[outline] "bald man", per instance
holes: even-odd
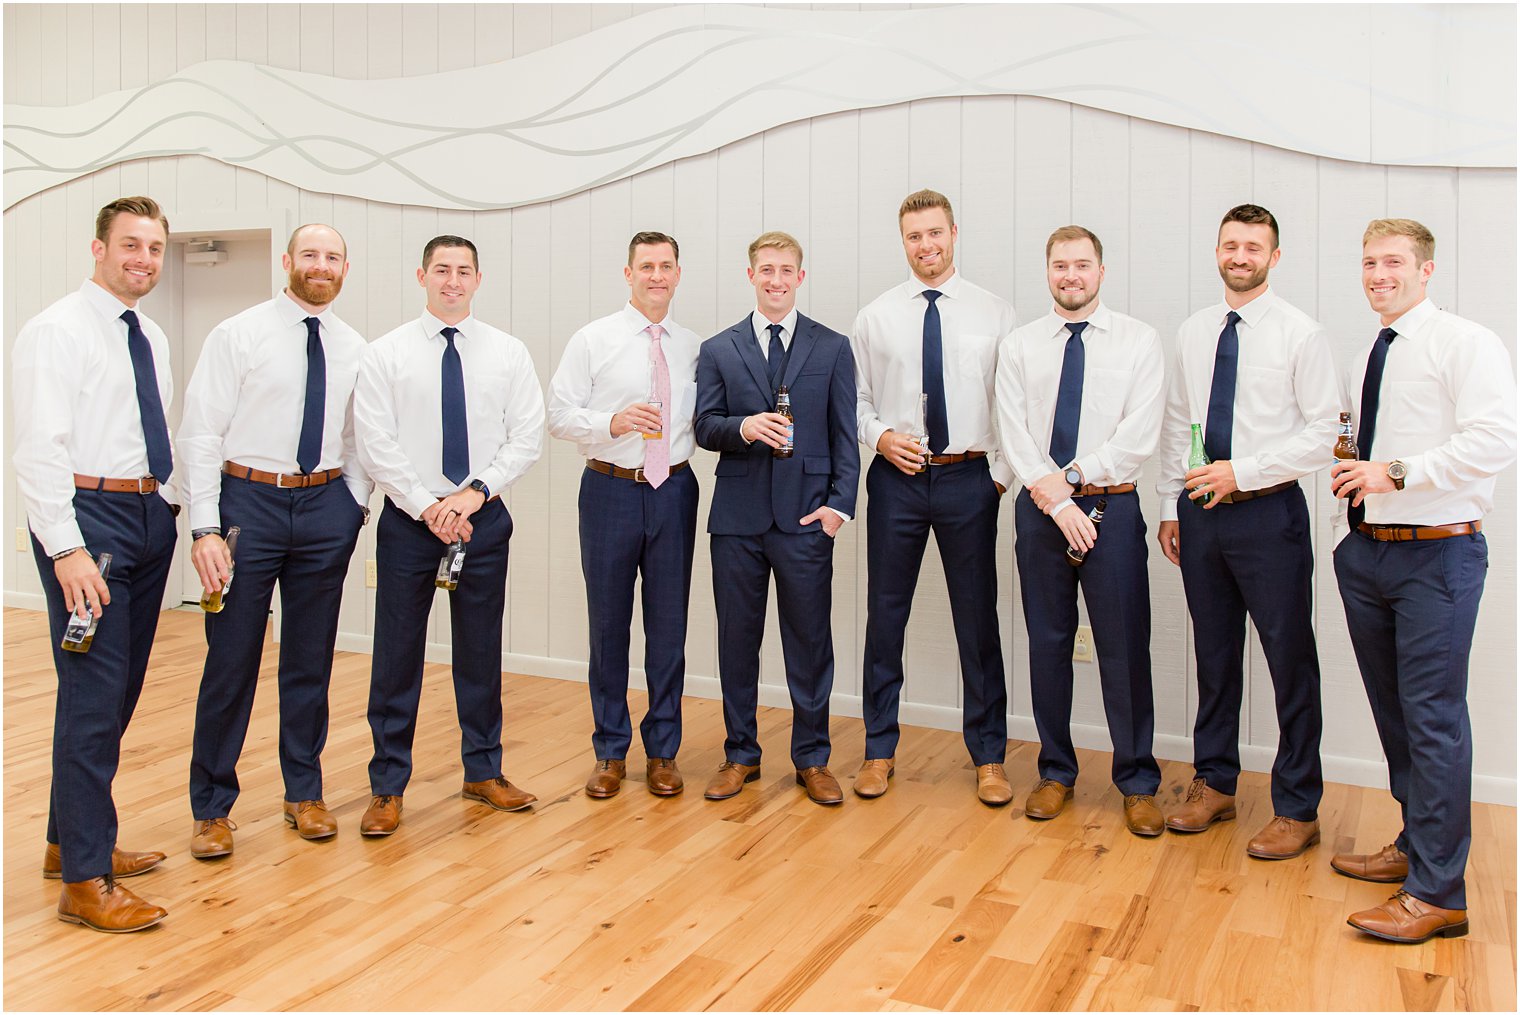
[[[223,592],[221,612],[206,614],[207,656],[197,702],[190,780],[194,827],[190,850],[197,859],[219,858],[233,852],[231,810],[239,792],[236,767],[246,736],[274,585],[279,581],[282,609],[279,669],[280,757],[286,821],[305,839],[328,839],[338,830],[323,801],[320,755],[327,737],[329,684],[343,583],[372,488],[355,455],[351,399],[366,341],[331,310],[349,269],[344,239],[330,226],[309,223],[295,230],[281,259],[289,281],[282,293],[219,324],[209,335],[191,379],[178,441],[194,543],[191,557],[206,593]],[[229,584],[235,559],[223,536],[234,525],[241,530],[235,547],[236,581]]]

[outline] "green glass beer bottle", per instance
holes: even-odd
[[[1205,450],[1201,423],[1192,423],[1191,428],[1191,445],[1187,463],[1188,471],[1212,464]],[[1213,497],[1213,493],[1207,493],[1196,501],[1201,507],[1210,503]]]

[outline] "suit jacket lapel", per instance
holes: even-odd
[[[817,344],[813,335],[814,322],[798,313],[796,332],[791,341],[789,358],[782,383],[790,388],[794,386],[798,374]]]
[[[741,359],[749,369],[750,374],[765,397],[768,404],[774,401],[774,393],[769,384],[766,360],[760,352],[749,318],[747,317],[731,330],[732,340]]]

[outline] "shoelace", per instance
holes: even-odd
[[[301,801],[298,805],[298,814],[303,814],[309,810],[320,807],[325,809],[325,803],[320,800],[310,800],[306,801]]]
[[[396,798],[392,795],[380,795],[375,798],[374,805],[377,806],[387,806]]]
[[[1154,802],[1154,798],[1152,794],[1134,794],[1126,797],[1123,805],[1127,808],[1135,806],[1136,803],[1143,800],[1149,800]]]
[[[1195,779],[1190,785],[1187,797],[1187,802],[1193,802],[1202,798],[1207,787],[1205,780],[1201,779]]]
[[[1035,793],[1051,785],[1060,785],[1056,780],[1050,779],[1041,779],[1035,787]]]
[[[214,826],[220,825],[234,831],[238,828],[234,821],[228,817],[219,817],[221,818],[207,819],[200,822],[200,827],[199,831],[202,833],[209,831]]]
[[[739,767],[738,763],[726,760],[720,763],[718,772],[721,772],[735,769]]]
[[[826,766],[812,766],[805,769],[801,770],[800,774],[805,778],[811,775],[815,775],[819,773],[826,773]]]

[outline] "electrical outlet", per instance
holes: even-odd
[[[1072,658],[1074,662],[1094,662],[1094,652],[1092,632],[1090,627],[1085,625],[1078,627],[1074,640]]]
[[[365,563],[365,580],[366,588],[376,588],[377,584],[377,565],[375,559],[368,559]]]
[[[29,542],[26,528],[22,527],[18,527],[15,531],[15,547],[18,552],[26,552],[29,548]]]

